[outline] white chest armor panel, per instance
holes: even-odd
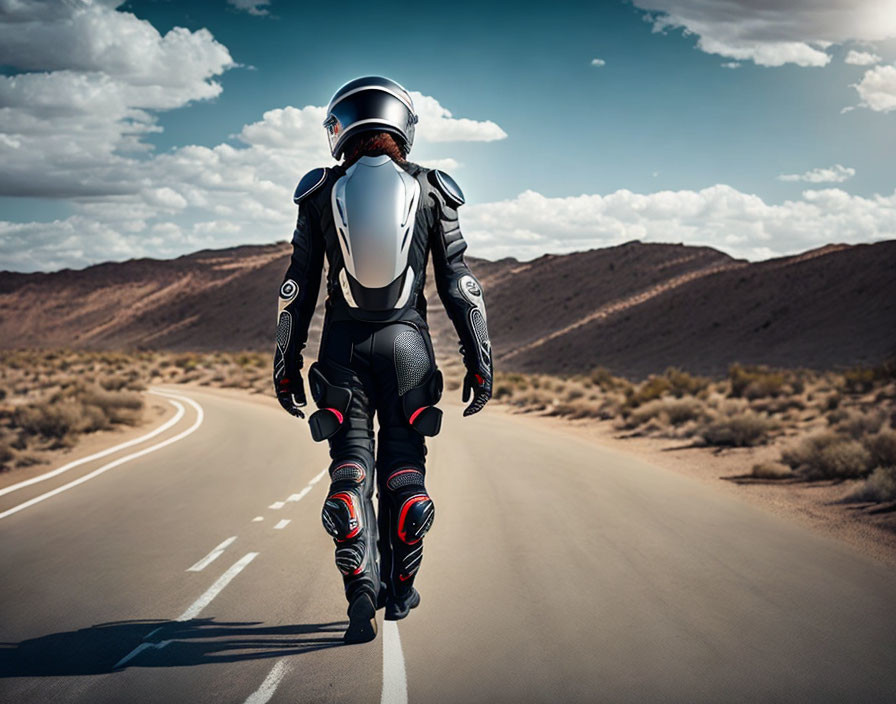
[[[340,282],[350,306],[380,310],[399,307],[406,302],[413,284],[414,272],[408,272],[408,259],[420,190],[419,183],[385,155],[361,157],[333,186],[331,200],[334,220],[345,265],[345,272],[340,272]]]

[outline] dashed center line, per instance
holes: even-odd
[[[291,521],[290,519],[281,519],[274,527],[275,530],[281,530],[288,526]]]
[[[216,547],[207,555],[203,558],[187,569],[187,571],[192,571],[196,572],[201,571],[219,557],[225,550],[229,546],[236,540],[236,536],[232,536],[221,543]]]
[[[282,508],[285,504],[285,502],[281,501],[277,501],[272,504],[267,508],[271,509],[278,510]]]
[[[250,563],[260,553],[254,552],[249,552],[233,565],[204,593],[182,614],[175,620],[179,621],[187,621],[197,617],[202,610]]]
[[[266,704],[273,696],[277,687],[290,668],[288,662],[286,658],[278,661],[273,667],[258,689],[245,700],[245,704]]]
[[[262,516],[257,516],[252,519],[252,522],[260,522],[264,520],[264,517]]]

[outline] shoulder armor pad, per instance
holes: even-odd
[[[326,180],[327,172],[327,168],[318,168],[310,171],[302,177],[296,188],[293,199],[296,204],[298,204],[319,188]]]
[[[430,172],[432,182],[446,198],[449,204],[454,207],[458,207],[466,202],[462,191],[458,184],[446,173],[437,169],[435,169]]]

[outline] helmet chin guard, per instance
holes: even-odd
[[[367,76],[352,80],[344,85],[335,93],[328,106],[326,118],[323,123],[326,130],[332,155],[337,159],[341,159],[347,140],[351,137],[364,132],[381,131],[391,133],[408,153],[413,145],[415,127],[418,119],[409,93],[398,83],[382,76]]]

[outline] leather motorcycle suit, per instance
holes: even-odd
[[[437,434],[442,414],[435,406],[441,394],[441,373],[437,370],[426,319],[425,272],[431,255],[438,293],[459,336],[465,365],[476,389],[486,401],[491,390],[492,360],[481,287],[462,257],[466,246],[458,225],[457,209],[463,202],[462,192],[447,174],[383,156],[365,156],[347,169],[342,166],[313,170],[301,180],[296,192],[299,213],[292,241],[293,254],[281,288],[274,382],[305,400],[301,383],[302,351],[316,303],[324,260],[327,264],[325,314],[318,360],[307,374],[311,393],[319,409],[309,418],[314,437],[329,440],[331,484],[321,517],[336,545],[336,560],[349,602],[362,591],[376,598],[402,599],[410,593],[422,559],[423,538],[434,520],[434,505],[425,488],[425,435]],[[373,507],[374,486],[379,500],[376,513]],[[379,425],[374,443],[373,416]]]

